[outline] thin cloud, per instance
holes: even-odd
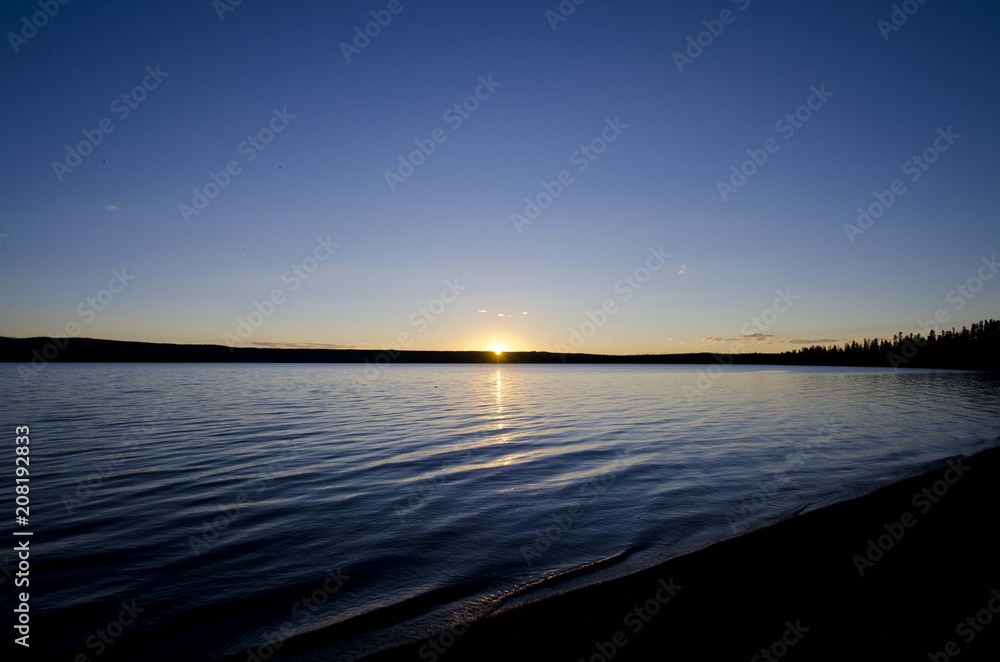
[[[745,343],[750,342],[758,344],[773,344],[773,335],[761,333],[749,333],[737,338],[726,338],[718,336],[710,336],[702,338],[699,342],[716,343]]]
[[[798,337],[784,340],[774,340],[774,335],[762,333],[748,333],[739,338],[725,338],[717,336],[702,337],[700,342],[712,343],[733,342],[751,342],[756,344],[769,345],[791,344],[800,345],[817,345],[838,343],[842,340],[834,338],[824,338],[810,339]]]
[[[265,348],[294,349],[375,349],[374,345],[367,343],[361,343],[353,345],[327,343],[308,341],[295,341],[275,342],[255,341],[251,343],[254,347]]]
[[[840,339],[829,338],[809,339],[805,339],[798,337],[785,340],[785,343],[792,344],[827,344],[840,342]]]
[[[108,211],[115,212],[119,210],[119,209],[118,205],[113,204],[109,204],[104,206],[104,209]]]
[[[680,270],[679,270],[677,275],[682,276],[686,274],[687,272],[687,267],[686,263],[681,265]]]

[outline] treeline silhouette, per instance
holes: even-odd
[[[972,324],[968,327],[941,331],[929,330],[926,337],[919,333],[904,335],[898,332],[891,340],[875,338],[846,343],[842,346],[825,346],[813,345],[790,353],[797,363],[813,365],[942,368],[994,370],[1000,369],[998,358],[1000,346],[1000,321],[991,319]]]
[[[813,345],[789,352],[724,354],[710,353],[623,355],[541,352],[505,352],[498,361],[505,364],[683,364],[802,365],[1000,370],[1000,320],[987,320],[959,330],[929,331],[927,336],[897,333],[891,340],[875,338],[832,346]],[[368,363],[378,365],[397,363],[497,363],[499,358],[491,351],[434,351],[359,349],[232,348],[219,345],[186,345],[79,338],[0,338],[0,362],[17,362],[21,373],[40,372],[49,362],[256,363]]]

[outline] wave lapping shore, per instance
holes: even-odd
[[[663,659],[830,660],[996,660],[1000,651],[1000,539],[997,534],[1000,499],[1000,447],[965,458],[955,458],[931,472],[889,486],[862,497],[805,514],[625,577],[510,609],[483,620],[364,658],[372,662],[403,660],[583,660],[590,662]],[[298,651],[297,659],[323,659],[321,652]]]

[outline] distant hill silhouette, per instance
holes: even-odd
[[[512,364],[683,364],[800,365],[935,368],[983,370],[1000,370],[1000,321],[988,320],[957,330],[929,332],[928,336],[895,334],[892,340],[875,338],[836,346],[813,346],[782,353],[713,354],[708,352],[676,354],[609,355],[578,353],[561,354],[550,352],[504,352],[500,361]],[[150,362],[207,363],[497,363],[496,354],[488,351],[421,351],[411,350],[234,348],[218,345],[189,345],[105,340],[86,338],[18,338],[0,337],[0,361],[29,364],[39,371],[49,362]]]

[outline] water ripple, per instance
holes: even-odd
[[[121,601],[135,599],[149,610],[107,655],[142,650],[146,659],[219,659],[261,644],[284,623],[298,636],[314,630],[343,634],[344,659],[385,637],[416,636],[434,620],[483,614],[516,599],[659,561],[810,508],[870,490],[947,458],[997,444],[1000,426],[1000,380],[994,375],[937,371],[729,368],[706,389],[698,389],[698,366],[391,366],[355,391],[355,365],[51,365],[36,382],[20,383],[14,366],[0,366],[4,421],[32,426],[32,498],[38,514],[32,584],[39,597],[36,611],[56,654],[84,653],[88,637],[114,617]],[[324,581],[337,572],[349,577],[335,594],[323,595]],[[324,598],[314,609],[295,609],[305,595]]]

